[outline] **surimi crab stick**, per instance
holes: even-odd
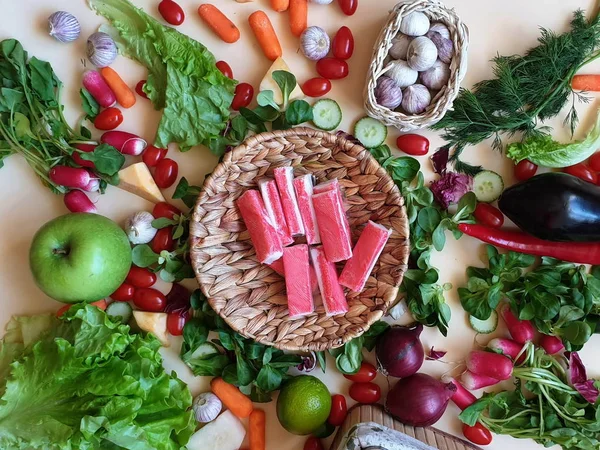
[[[329,261],[326,256],[323,246],[319,246],[311,248],[311,257],[317,278],[321,295],[322,301],[328,316],[344,314],[348,311],[348,306],[342,286],[339,283],[335,264]]]
[[[266,208],[282,240],[282,245],[285,246],[292,244],[294,240],[289,231],[289,228],[286,221],[280,195],[275,180],[262,179],[258,183],[259,188]]]
[[[304,228],[293,184],[293,168],[288,166],[289,167],[279,167],[274,170],[274,175],[279,191],[287,225],[292,236],[300,236],[304,235]]]
[[[321,238],[325,252],[329,261],[334,262],[338,262],[352,258],[352,246],[350,229],[346,215],[337,190],[330,190],[317,194],[313,195],[313,203]]]
[[[307,174],[294,179],[293,183],[298,203],[299,208],[303,223],[308,244],[312,245],[321,243],[320,234],[316,220],[314,207],[312,199],[313,191],[313,177],[311,174]]]
[[[283,250],[283,258],[288,305],[289,313],[290,318],[294,319],[314,312],[314,305],[310,280],[309,246],[305,244],[294,245]]]

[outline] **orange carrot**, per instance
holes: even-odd
[[[226,382],[221,378],[214,378],[211,382],[211,388],[213,392],[232,413],[239,418],[244,418],[249,417],[253,410],[253,406],[250,399],[240,392],[238,388]]]
[[[203,21],[226,43],[233,43],[240,39],[240,32],[236,25],[223,14],[218,8],[211,4],[201,4],[198,9],[198,13]]]
[[[113,92],[119,104],[125,108],[131,108],[136,102],[136,97],[134,93],[123,80],[116,71],[109,67],[104,67],[99,71],[102,77]]]
[[[266,420],[265,411],[256,409],[251,414],[249,418],[249,438],[250,450],[266,450]]]
[[[277,12],[281,12],[285,11],[289,8],[290,0],[271,0],[271,6],[273,10]]]
[[[264,12],[259,10],[250,15],[248,20],[251,28],[257,39],[266,57],[273,61],[282,56],[282,49],[274,29],[268,17]]]
[[[574,90],[589,91],[600,91],[600,75],[575,75],[572,81],[572,87]]]
[[[56,313],[55,312],[56,317],[60,317],[66,313],[74,304],[67,304],[58,309]],[[107,300],[103,299],[98,301],[96,301],[89,304],[92,305],[96,306],[100,309],[102,310],[106,310],[107,306],[108,306],[106,301]]]
[[[290,26],[292,33],[299,38],[307,27],[308,15],[308,0],[290,0],[289,11],[289,16]]]

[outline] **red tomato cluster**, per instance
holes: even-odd
[[[374,365],[367,362],[363,362],[358,372],[352,375],[344,375],[344,377],[354,382],[350,387],[349,394],[351,398],[359,403],[366,404],[372,404],[378,402],[381,398],[381,388],[376,384],[372,382],[377,377],[377,371]]]

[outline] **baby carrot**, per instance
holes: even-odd
[[[136,97],[134,93],[118,74],[118,73],[109,67],[105,67],[100,70],[101,75],[113,92],[119,104],[125,108],[131,108],[136,102]]]
[[[232,413],[239,418],[245,418],[250,416],[253,410],[253,406],[250,399],[240,392],[238,388],[226,382],[221,378],[214,378],[211,382],[211,388],[213,392]]]
[[[233,22],[230,21],[218,8],[211,4],[201,4],[198,9],[198,13],[203,21],[226,43],[233,43],[240,39],[240,32]]]
[[[282,56],[282,49],[279,41],[271,23],[268,17],[264,12],[259,10],[250,15],[248,20],[251,28],[257,39],[266,57],[273,61]]]
[[[572,81],[572,87],[574,90],[589,91],[600,91],[600,75],[575,75]]]
[[[308,0],[290,0],[289,11],[289,16],[290,26],[292,33],[299,38],[307,27],[308,13]]]
[[[266,450],[266,421],[265,412],[257,409],[252,412],[249,418],[249,438],[250,450]]]
[[[289,6],[290,2],[290,0],[271,0],[271,6],[274,11],[278,12],[282,12],[287,10]]]

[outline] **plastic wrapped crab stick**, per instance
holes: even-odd
[[[293,167],[279,167],[274,170],[274,177],[278,187],[285,216],[289,231],[292,236],[300,236],[304,235],[304,228],[293,185]]]
[[[286,247],[283,251],[283,259],[289,312],[290,318],[297,318],[314,312],[314,305],[310,280],[309,246],[305,244],[300,244],[290,247]]]
[[[283,259],[281,258],[268,265],[278,274],[285,278],[285,273]],[[315,293],[319,289],[315,271],[314,267],[311,264],[310,269],[310,283],[312,292]]]
[[[339,191],[337,189],[327,191],[313,195],[313,203],[322,243],[329,262],[337,262],[349,259],[352,255],[352,247],[350,227],[344,210]]]
[[[318,225],[317,225],[312,198],[313,192],[313,175],[307,174],[293,179],[293,183],[305,231],[305,234],[308,244],[312,245],[321,243]]]
[[[362,291],[366,282],[385,246],[392,232],[391,230],[373,222],[369,221],[360,236],[357,243],[354,248],[352,257],[347,261],[339,279],[340,284],[356,292]]]
[[[280,237],[273,223],[272,222],[259,192],[255,190],[247,190],[237,201],[237,205],[248,230],[258,259],[262,263],[269,264],[279,259],[283,254],[283,249]]]
[[[317,278],[323,304],[325,308],[327,315],[332,316],[346,313],[348,310],[348,306],[342,286],[339,283],[335,264],[327,259],[323,246],[319,246],[311,248],[311,257]]]
[[[258,184],[266,209],[280,236],[283,246],[291,245],[294,241],[291,235],[286,221],[280,196],[275,180],[262,179],[258,183]]]

